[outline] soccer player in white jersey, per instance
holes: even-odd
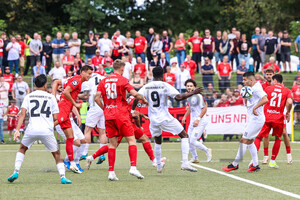
[[[97,87],[101,80],[105,78],[105,77],[100,75],[96,73],[93,73],[91,78],[86,83],[85,81],[82,85],[82,91],[86,92],[87,95],[89,95],[89,109],[87,113],[85,127],[84,133],[85,137],[87,143],[85,145],[85,149],[83,153],[82,159],[85,159],[87,156],[89,145],[91,142],[91,133],[96,125],[99,131],[100,139],[100,148],[107,145],[107,140],[105,130],[105,119],[103,110],[96,104],[94,99],[97,92]],[[101,164],[105,159],[105,155],[101,155],[98,160],[97,164]]]
[[[259,171],[260,169],[258,162],[258,156],[256,147],[254,143],[254,140],[259,133],[265,122],[264,105],[268,102],[267,95],[264,91],[260,83],[256,81],[255,77],[253,72],[250,71],[243,74],[243,83],[244,85],[252,88],[253,92],[253,96],[249,99],[246,100],[246,102],[248,117],[246,129],[240,141],[238,152],[235,159],[232,163],[227,166],[222,168],[223,170],[228,172],[234,170],[238,170],[238,165],[245,153],[248,146],[253,162],[253,164],[249,166],[248,171],[250,172]]]
[[[208,123],[206,116],[207,108],[207,104],[204,98],[201,94],[195,94],[187,99],[188,103],[188,108],[182,120],[183,123],[185,123],[185,120],[188,115],[191,114],[191,117],[188,132],[189,137],[190,151],[193,157],[190,161],[192,163],[199,163],[199,161],[196,148],[200,149],[206,153],[207,161],[207,162],[211,162],[212,156],[211,149],[207,148],[205,145],[198,141],[198,140],[202,135]],[[197,83],[192,79],[188,79],[185,83],[186,88],[188,92],[191,92],[196,89]]]
[[[154,149],[157,165],[157,172],[161,173],[164,165],[161,164],[161,154],[162,132],[163,131],[169,132],[173,134],[181,137],[182,158],[182,162],[181,169],[186,170],[193,172],[197,172],[197,169],[193,168],[188,162],[189,146],[189,140],[188,135],[178,120],[176,119],[169,113],[167,104],[168,97],[172,97],[176,99],[174,100],[180,101],[199,93],[202,91],[202,88],[198,88],[191,92],[183,94],[180,94],[174,87],[167,83],[162,81],[163,79],[163,69],[160,67],[155,67],[153,70],[154,81],[151,82],[143,86],[138,92],[138,93],[146,98],[149,103],[148,112],[149,117],[150,121],[150,130],[151,134],[155,139],[155,145]],[[139,101],[135,100],[132,107],[132,112],[133,114],[135,109],[138,102]]]
[[[40,75],[35,78],[35,83],[37,90],[27,95],[24,99],[21,108],[21,112],[17,127],[14,136],[14,140],[19,139],[20,137],[20,128],[25,117],[27,110],[29,114],[29,123],[26,129],[25,134],[21,142],[20,148],[16,155],[15,166],[14,172],[8,179],[9,182],[13,182],[18,178],[20,169],[25,156],[26,151],[29,149],[36,140],[40,140],[51,153],[52,153],[57,165],[57,169],[60,175],[62,184],[68,184],[73,183],[65,177],[65,170],[61,155],[59,150],[58,145],[53,132],[54,122],[57,118],[59,110],[58,105],[54,96],[46,92],[47,86],[47,77],[44,75]]]

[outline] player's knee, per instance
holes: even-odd
[[[28,149],[26,146],[22,145],[21,144],[19,151],[21,153],[25,154]]]
[[[87,142],[85,138],[81,140],[80,139],[80,144],[86,144]]]
[[[149,139],[147,135],[144,134],[139,138],[140,142],[144,143],[149,142]]]
[[[178,135],[182,138],[188,138],[189,137],[185,130],[184,130]]]

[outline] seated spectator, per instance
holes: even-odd
[[[212,65],[210,63],[210,59],[209,57],[205,57],[204,59],[205,63],[203,66],[201,66],[202,79],[204,88],[207,89],[209,83],[213,85],[213,81],[214,69]]]
[[[157,55],[153,55],[152,58],[153,58],[150,63],[150,65],[149,63],[150,69],[155,67],[158,66],[159,66],[158,57]]]
[[[119,51],[121,45],[120,42],[117,41],[117,37],[115,35],[112,39],[112,44],[113,48],[112,53],[112,57],[113,61],[117,59],[121,59],[121,53]]]
[[[75,56],[77,59],[79,63],[80,61],[79,66],[80,64],[80,68],[85,65],[85,64],[81,58],[81,57],[80,53],[76,53],[76,56]]]
[[[94,66],[98,66],[101,62],[103,58],[103,57],[100,56],[100,50],[98,49],[96,50],[96,54],[92,59],[92,63]]]
[[[159,66],[163,68],[164,73],[166,73],[167,69],[166,69],[169,64],[167,60],[166,61],[166,57],[165,53],[161,53],[159,61]]]
[[[74,58],[74,66],[73,64],[70,70],[74,72],[74,76],[75,75],[77,74],[78,76],[80,73],[81,67],[82,69],[81,62],[76,58]]]
[[[62,60],[63,68],[65,69],[66,73],[70,70],[71,66],[74,65],[74,58],[75,57],[71,56],[70,51],[69,49],[66,49],[65,55],[64,55]]]
[[[131,80],[132,76],[132,66],[130,62],[129,61],[129,55],[123,55],[122,58],[122,60],[125,64],[123,75],[123,77],[128,78],[126,79]]]
[[[208,107],[213,107],[215,100],[215,99],[212,94],[207,94],[205,97],[205,99],[208,105]]]
[[[147,78],[147,69],[145,63],[142,63],[142,59],[141,57],[137,57],[137,63],[134,67],[134,72],[140,71],[140,77],[145,80],[143,81],[146,82]]]
[[[136,91],[140,91],[138,90],[143,87],[144,83],[144,79],[140,77],[141,72],[138,70],[134,72],[134,76],[131,80],[130,83]]]
[[[98,70],[94,72],[102,76],[106,77],[107,75],[106,71],[104,69],[102,64],[99,64],[97,69]]]
[[[110,55],[108,51],[107,50],[104,54],[104,56],[101,63],[105,69],[106,65],[107,64],[105,63],[110,62],[110,66],[111,64],[112,66],[113,62],[112,58],[110,58]]]
[[[231,77],[232,69],[229,63],[228,62],[228,56],[226,55],[224,56],[223,57],[223,62],[220,63],[217,68],[219,81],[219,88],[221,91],[221,93],[225,93],[223,92],[228,88],[230,88],[230,81]]]
[[[119,50],[118,50],[121,56],[129,56],[130,51],[130,47],[128,46],[127,45],[127,39],[123,39],[122,41],[122,45],[120,46]]]
[[[230,103],[231,106],[244,105],[244,101],[241,95],[240,96],[240,91],[237,89],[235,89],[233,93],[233,96],[229,99]]]
[[[164,77],[163,81],[167,82],[168,83],[173,86],[175,85],[175,83],[176,79],[175,74],[171,73],[171,67],[167,66],[169,67],[166,67],[166,71],[167,70],[165,74],[164,73]]]
[[[51,69],[49,73],[49,77],[50,75],[52,80],[58,79],[62,79],[66,77],[66,72],[63,67],[60,66],[60,62],[58,61],[57,60],[54,64],[54,68]]]
[[[208,83],[207,86],[206,90],[204,90],[204,94],[211,94],[212,95],[214,91],[214,88],[212,83]]]
[[[95,69],[96,71],[94,64],[92,64],[92,59],[90,58],[89,57],[86,61],[86,65],[91,66],[95,72]]]
[[[274,62],[276,61],[274,57],[270,57],[270,58],[269,62],[264,65],[262,69],[262,72],[264,76],[265,74],[266,69],[271,68],[273,69],[275,73],[280,73],[281,71],[280,67]]]
[[[298,79],[299,77],[300,79],[300,70],[298,70],[298,74],[294,79],[293,85],[296,85],[296,83]]]
[[[214,107],[229,107],[230,103],[231,102],[227,99],[227,95],[226,94],[222,94],[220,100],[221,101],[218,101],[215,105],[214,103]]]
[[[263,77],[258,73],[256,73],[255,76],[256,81],[262,83],[266,80],[263,79],[265,78]],[[266,73],[267,73],[267,72],[266,71]]]
[[[190,55],[188,54],[186,57],[186,61],[183,62],[184,67],[185,65],[185,69],[187,69],[190,73],[192,79],[195,79],[195,73],[197,69],[197,65],[195,61],[192,60]]]
[[[107,59],[105,66],[105,68],[104,69],[107,75],[108,76],[114,73],[114,71],[110,61],[108,60]]]
[[[38,77],[37,76],[42,74],[46,75],[46,71],[44,66],[41,65],[41,61],[38,60],[36,63],[36,66],[33,67],[33,73],[34,77]]]
[[[3,78],[4,76],[5,82],[9,83],[10,87],[9,88],[9,100],[13,99],[12,98],[12,89],[14,82],[14,76],[11,72],[10,74],[10,69],[7,65],[4,69]],[[8,106],[8,101],[7,104]]]
[[[243,74],[249,70],[246,68],[246,60],[241,60],[240,64],[241,65],[237,67],[237,85],[243,85]]]
[[[174,60],[171,64],[171,73],[175,74],[179,71],[179,67],[177,66],[177,62],[175,61]]]
[[[67,78],[73,77],[73,75],[74,75],[72,71],[70,71],[72,70],[68,71],[66,79]]]
[[[191,77],[190,72],[186,69],[185,68],[184,64],[182,63],[180,67],[180,70],[175,74],[176,80],[176,88],[179,92],[180,93],[185,93],[187,91],[185,85],[186,80],[190,79]],[[184,107],[186,103],[185,99],[183,102],[182,100],[182,104]],[[180,104],[180,103],[178,100],[177,105],[178,108]]]

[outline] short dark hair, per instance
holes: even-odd
[[[273,69],[272,68],[268,68],[265,72],[266,73],[270,73],[274,74],[275,73]]]
[[[91,66],[87,65],[83,66],[81,69],[81,73],[83,71],[87,72],[89,70],[93,71],[93,68]]]
[[[283,76],[280,74],[276,74],[272,76],[272,80],[277,80],[278,83],[282,83],[283,81]]]
[[[254,78],[254,75],[255,77],[254,72],[250,71],[246,72],[243,74],[243,77],[248,77],[246,78],[253,76]]]
[[[190,79],[186,80],[184,85],[186,86],[188,83],[192,83],[196,88],[197,84],[196,81],[193,79]]]
[[[154,68],[153,67],[152,73],[153,71],[153,77],[155,78],[159,78],[163,77],[163,68],[159,66],[158,66]]]
[[[34,82],[37,88],[41,88],[47,83],[47,79],[46,75],[42,74],[40,75],[39,75],[35,78]]]

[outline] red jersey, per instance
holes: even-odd
[[[139,37],[134,39],[135,53],[143,53],[145,48],[147,44],[147,41],[145,37],[141,36]]]
[[[115,42],[116,45],[118,45],[118,47],[115,47],[113,44],[114,49],[113,47],[112,54],[113,56],[117,57],[121,54],[118,52],[120,46],[120,42]]]
[[[217,67],[217,71],[219,71],[220,76],[229,76],[229,74],[232,70],[230,64],[228,63],[222,63],[224,62],[220,63]]]
[[[104,69],[106,67],[106,63],[109,62],[110,62],[111,65],[113,65],[113,60],[109,57],[105,58],[107,57],[104,57],[101,62],[102,65],[103,63]]]
[[[21,56],[24,56],[24,52],[26,48],[26,46],[24,42],[22,41],[20,41],[18,42],[21,48]]]
[[[73,100],[76,101],[78,96],[78,95],[81,91],[82,80],[81,75],[76,75],[72,77],[66,80],[68,81],[64,84],[64,90],[67,86],[71,87],[72,91],[71,93],[70,93]],[[72,105],[70,101],[66,99],[64,94],[62,94],[61,97],[61,102],[64,101]]]
[[[134,72],[139,71],[140,71],[141,74],[140,75],[141,78],[145,78],[145,72],[147,71],[145,63],[139,63],[141,64],[136,64],[134,67]]]
[[[114,120],[118,118],[119,119],[128,119],[130,113],[128,110],[128,104],[126,98],[126,91],[128,92],[135,89],[128,83],[128,79],[116,73],[114,73],[108,77],[104,78],[99,84],[96,90],[101,92],[104,104],[104,110],[105,120]]]
[[[102,76],[107,76],[107,74],[105,70],[99,71],[99,70],[94,73],[96,73]]]
[[[300,85],[295,85],[292,87],[292,91],[293,99],[295,102],[300,102]]]
[[[192,79],[196,78],[195,77],[195,73],[197,66],[195,61],[191,60],[188,62],[189,61],[184,61],[183,64],[185,66],[185,70],[186,68],[190,73]]]
[[[223,102],[221,101],[219,102],[217,107],[229,107],[230,103],[230,101],[227,101]]]
[[[271,64],[272,63],[267,63],[263,66],[263,70],[265,70],[269,68],[273,69],[275,73],[280,71],[280,67],[276,64],[274,63],[272,67]]]
[[[264,91],[266,91],[266,88],[272,85],[270,84],[268,84],[267,81],[266,82],[261,84]]]
[[[163,82],[164,81],[168,83],[173,86],[175,85],[175,83],[176,79],[175,74],[171,73],[165,73],[164,76]]]
[[[3,74],[3,76],[5,80],[5,82],[9,83],[10,87],[9,88],[9,92],[13,91],[12,90],[13,85],[14,81],[14,75],[12,74]]]
[[[287,99],[292,98],[291,91],[287,88],[280,84],[278,84],[267,87],[265,92],[267,93],[268,103],[265,105],[264,112],[266,118],[266,122],[280,123],[284,124],[284,111]]]
[[[186,41],[185,39],[180,39],[176,41],[175,45],[180,45],[184,44],[184,47],[178,47],[177,50],[181,50],[185,49]]]
[[[189,38],[187,42],[193,43],[192,44],[192,52],[196,53],[197,52],[201,52],[201,47],[200,49],[201,43],[202,38],[200,37],[197,38],[193,36],[194,37]]]
[[[206,36],[202,38],[203,47],[203,51],[206,52],[212,52],[213,43],[215,42],[214,38],[212,36],[206,37]]]
[[[100,57],[94,56],[92,59],[92,63],[93,65],[98,67],[101,62],[103,58],[104,57],[98,56]]]
[[[237,99],[236,98],[234,103],[230,103],[230,105],[235,106],[240,105],[244,105],[244,102],[242,97],[240,95]],[[231,102],[231,99],[230,100]]]
[[[17,115],[18,111],[19,113],[19,108],[16,106],[9,106],[8,109],[8,114],[13,115]]]
[[[72,56],[67,57],[69,56],[63,56],[62,62],[63,61],[74,61],[74,57]],[[64,63],[63,68],[65,69],[66,73],[67,74],[71,67],[71,65],[65,65]]]

